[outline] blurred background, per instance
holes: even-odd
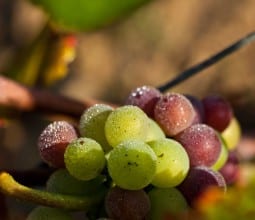
[[[254,30],[255,24],[254,1],[250,0],[236,1],[232,0],[218,1],[199,1],[155,0],[141,7],[125,19],[105,28],[90,32],[84,32],[74,33],[77,38],[76,54],[74,60],[59,78],[52,83],[47,84],[43,87],[56,92],[80,100],[87,98],[93,98],[121,105],[132,88],[143,85],[159,86],[173,78],[179,73],[197,63],[211,56]],[[255,43],[247,46],[197,75],[173,88],[171,91],[191,94],[201,98],[208,94],[216,93],[224,96],[230,101],[243,128],[254,134],[253,130],[255,121],[254,113],[255,109],[255,66],[254,62],[255,52]],[[47,21],[47,16],[40,8],[24,0],[0,0],[0,73],[7,75],[10,68],[24,49],[29,47],[39,36]],[[37,138],[41,131],[47,124],[49,119],[39,114],[25,114],[17,113],[19,117],[11,118],[0,130],[0,140],[1,146],[0,163],[1,169],[28,169],[37,165],[40,160],[36,145]],[[27,208],[22,207],[18,215],[14,215],[16,219]],[[254,146],[254,142],[249,142],[249,146]]]

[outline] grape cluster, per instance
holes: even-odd
[[[38,140],[39,153],[44,161],[57,169],[50,177],[47,183],[47,191],[77,196],[86,195],[93,197],[94,193],[103,188],[107,190],[104,201],[98,204],[96,218],[106,218],[120,220],[131,219],[137,220],[150,219],[163,219],[167,216],[173,216],[189,209],[205,189],[210,186],[220,187],[225,192],[227,185],[236,182],[238,171],[238,160],[234,151],[240,137],[240,126],[228,102],[220,96],[208,96],[200,100],[193,96],[176,93],[169,93],[163,94],[155,88],[148,86],[143,86],[132,90],[126,100],[125,105],[115,108],[105,104],[96,104],[85,110],[81,117],[77,127],[65,121],[54,122],[46,127],[42,132]],[[40,211],[33,211],[30,216],[34,215]],[[38,210],[48,210],[42,207]]]

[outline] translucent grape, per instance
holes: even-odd
[[[78,138],[70,143],[67,147],[64,155],[64,159],[66,166],[67,169],[69,173],[78,179],[85,180],[90,180],[98,176],[103,169],[105,165],[105,159],[104,152],[101,146],[95,140],[88,138]]]
[[[59,220],[71,220],[73,219],[70,213],[64,210],[49,207],[39,206],[38,206],[30,212],[26,220],[52,220],[50,219]]]
[[[82,115],[80,119],[79,128],[79,129],[81,136],[91,138],[95,140],[101,145],[105,152],[108,152],[111,148],[106,139],[104,130],[105,122],[110,113],[113,111],[113,107],[103,104],[96,104],[87,109]]]
[[[118,145],[120,143],[125,140],[132,139],[136,139],[144,141],[146,141],[147,135],[148,122],[148,118],[147,116],[139,107],[135,106],[127,105],[128,106],[123,106],[116,109],[109,115],[106,121],[105,126],[105,132],[106,138],[111,146],[114,147]]]
[[[192,167],[184,181],[178,186],[178,188],[182,193],[188,202],[189,204],[193,205],[196,199],[207,189],[212,186],[221,188],[224,192],[226,189],[226,183],[222,175],[217,171],[215,171],[210,168],[203,166],[199,166],[197,167]]]
[[[165,138],[159,140],[153,141],[148,143],[154,151],[158,158],[157,163],[156,173],[152,181],[152,184],[158,187],[164,188],[171,187],[178,185],[183,181],[187,174],[189,169],[189,158],[185,150],[181,145],[181,144],[174,140]]]
[[[148,185],[152,180],[154,176],[156,171],[156,167],[157,157],[154,152],[150,147],[150,146],[141,141],[137,140],[128,140],[130,141],[125,141],[120,144],[112,150],[110,151],[107,164],[109,173],[115,184],[124,189],[135,190],[141,189]]]
[[[164,131],[166,135],[171,137],[176,135],[191,125],[194,119],[195,113],[194,109],[190,101],[183,95],[175,93],[167,93],[161,97],[155,105],[154,114],[155,119],[160,126]]]
[[[65,166],[64,161],[64,153],[67,146],[70,142],[77,138],[77,134],[75,128],[69,123],[65,121],[55,121],[47,126],[41,133],[38,139],[38,147],[41,158],[48,164],[51,166],[55,167],[60,168]]]
[[[232,150],[236,148],[240,140],[241,136],[241,129],[240,125],[238,121],[235,117],[233,117],[230,122],[228,126],[223,130],[221,134],[223,138],[226,143],[227,148],[230,150]]]
[[[122,189],[118,187],[115,187],[111,188],[106,196],[105,201],[105,205],[106,211],[109,217],[113,219],[120,220],[142,220],[147,219],[150,208],[150,201],[148,195],[142,190],[128,190]]]
[[[56,171],[49,177],[49,178],[46,185],[47,185],[47,190],[51,192],[64,194],[71,195],[79,195],[77,196],[85,195],[89,195],[94,193],[103,186],[103,181],[104,183],[105,177],[101,175],[100,175],[91,180],[87,181],[83,181],[76,178],[69,174],[69,172],[65,169],[60,169]]]
[[[222,168],[226,162],[227,160],[229,151],[228,150],[225,142],[222,138],[220,134],[219,135],[221,142],[221,151],[219,156],[217,160],[213,166],[212,164],[211,168],[214,170],[218,170]]]
[[[148,142],[160,139],[165,138],[165,134],[158,124],[153,120],[149,118],[148,122],[147,135],[146,142]]]
[[[133,105],[137,106],[143,110],[149,117],[153,118],[154,116],[154,108],[156,103],[160,97],[161,96],[161,92],[155,88],[150,86],[141,86],[143,87],[139,87],[131,91],[131,92],[127,98],[125,104],[128,105]]]
[[[166,217],[169,216],[173,216],[181,213],[187,211],[188,207],[186,200],[179,190],[175,188],[159,188],[155,187],[148,193],[151,203],[150,219],[155,220],[166,219],[170,219]]]
[[[209,125],[218,131],[221,132],[228,126],[233,116],[233,113],[232,109],[230,105],[224,98],[217,95],[212,95],[205,97],[202,101],[205,112],[205,123]]]
[[[194,124],[176,136],[175,135],[175,139],[179,142],[180,142],[187,152],[189,156],[191,166],[195,166],[204,165],[209,167],[213,165],[218,159],[220,154],[221,148],[221,142],[218,135],[213,128],[209,127],[208,125],[202,124]]]

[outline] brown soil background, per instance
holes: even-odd
[[[122,103],[131,89],[144,84],[158,86],[173,78],[179,73],[224,48],[255,29],[255,2],[251,0],[200,1],[196,0],[187,1],[167,0],[156,0],[135,12],[127,19],[111,27],[91,33],[79,33],[79,43],[76,60],[71,66],[68,78],[57,87],[57,91],[64,94],[81,100],[87,97],[95,98],[116,103]],[[214,93],[223,94],[232,104],[238,117],[245,128],[254,127],[255,119],[254,115],[255,105],[255,43],[249,45],[199,74],[175,87],[171,91],[191,94],[201,98],[208,94]],[[0,19],[5,18],[5,20],[0,20],[0,71],[2,71],[10,58],[16,53],[18,48],[28,44],[34,39],[45,20],[44,14],[37,8],[22,0],[10,1],[15,10],[13,14],[3,14],[4,10],[3,6],[5,1],[1,0],[0,5]],[[25,116],[22,122],[16,121],[2,135],[3,153],[0,157],[2,167],[7,167],[24,169],[32,167],[38,162],[39,158],[35,145],[37,136],[46,123],[37,121],[37,116],[30,117]],[[16,219],[23,219],[21,212],[25,216],[26,207],[14,207],[20,211],[12,216]],[[15,131],[16,137],[12,138]],[[30,155],[29,160],[26,155]]]

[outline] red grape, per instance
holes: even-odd
[[[215,171],[210,168],[203,166],[197,166],[199,167],[195,167],[191,168],[187,176],[184,180],[178,187],[178,188],[184,196],[190,205],[191,205],[208,187],[213,186],[219,187],[226,191],[226,184],[224,179],[222,175],[217,171]]]
[[[161,127],[168,137],[169,136],[173,136],[177,134],[185,129],[191,125],[194,119],[195,113],[195,111],[190,101],[183,95],[175,93],[168,93],[164,95],[158,100],[158,101],[155,106],[154,115],[155,119],[157,122]]]
[[[197,97],[190,95],[185,95],[189,100],[193,106],[195,111],[195,116],[192,124],[201,123],[203,123],[205,118],[205,114],[204,107],[202,103]]]
[[[127,97],[125,105],[133,105],[137,106],[143,110],[149,117],[153,118],[154,116],[154,108],[156,103],[160,97],[161,96],[161,92],[155,88],[150,86],[141,86],[143,87],[139,87],[131,91],[130,95]]]
[[[39,151],[41,157],[45,162],[51,166],[58,168],[65,167],[64,158],[64,153],[67,146],[71,141],[77,138],[77,133],[74,127],[69,123],[65,121],[55,121],[47,126],[42,132],[39,137],[38,141],[38,145]]]
[[[223,176],[227,184],[227,185],[231,185],[231,184],[235,183],[239,175],[239,161],[235,151],[230,151],[232,152],[229,152],[228,158],[225,164],[219,171]]]
[[[229,103],[222,97],[215,95],[211,95],[206,97],[202,100],[202,101],[205,111],[205,123],[209,125],[220,132],[222,132],[229,124],[233,116],[233,112],[231,107]]]
[[[219,157],[221,150],[221,142],[218,135],[217,134],[214,129],[204,124],[194,124],[186,129],[175,137],[176,140],[181,143],[187,152],[190,160],[190,165],[193,166],[197,166],[202,165],[210,167],[211,166],[216,162]]]
[[[122,189],[118,187],[115,187],[111,188],[106,196],[105,201],[105,205],[106,211],[109,217],[114,219],[117,220],[143,220],[147,217],[150,210],[150,201],[148,195],[142,190],[128,190]]]

